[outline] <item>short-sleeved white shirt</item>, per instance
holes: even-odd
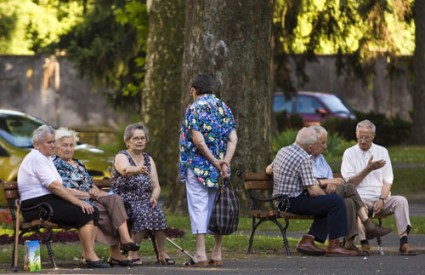
[[[22,201],[33,198],[39,197],[51,193],[48,188],[51,183],[55,181],[62,183],[62,179],[57,171],[51,158],[44,155],[37,150],[33,149],[23,160],[18,171],[18,188],[20,195]]]
[[[361,150],[357,144],[345,150],[343,157],[341,168],[341,175],[347,180],[356,175],[366,167],[371,156],[373,156],[373,161],[381,160],[385,160],[386,162],[385,166],[369,173],[360,183],[357,187],[357,190],[362,199],[374,201],[380,198],[383,183],[392,184],[394,179],[392,167],[389,155],[387,149],[381,146],[372,143],[372,145],[369,150],[365,151]]]

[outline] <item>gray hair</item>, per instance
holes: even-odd
[[[322,134],[323,133],[327,135],[327,130],[323,127],[319,125],[313,125],[308,127],[311,128],[316,131],[316,132],[318,136]]]
[[[143,130],[145,134],[146,138],[146,141],[149,141],[148,134],[148,130],[144,125],[143,123],[139,122],[140,123],[136,123],[128,125],[125,129],[124,134],[124,142],[126,142],[130,140],[133,137],[135,129],[136,130]]]
[[[360,128],[367,128],[371,129],[374,134],[376,131],[376,127],[371,121],[367,120],[362,120],[364,121],[361,121],[357,124],[356,131]]]
[[[55,135],[55,130],[52,126],[44,124],[45,125],[42,125],[36,129],[34,130],[32,138],[33,145],[35,145],[35,143],[39,143],[45,139],[47,135],[52,134],[50,135]]]
[[[71,130],[67,128],[62,127],[57,130],[56,129],[55,137],[56,143],[60,142],[63,138],[67,138],[70,137],[74,139],[74,146],[75,146],[79,139],[78,134],[78,132]]]
[[[305,127],[303,127],[298,133],[296,139],[296,143],[301,146],[301,147],[315,144],[318,140],[319,133],[318,135],[317,131],[310,127],[309,128]]]

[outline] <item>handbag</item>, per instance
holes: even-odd
[[[209,221],[208,230],[216,234],[223,235],[227,235],[231,234],[237,230],[239,218],[239,207],[238,188],[233,187],[232,183],[229,180],[227,184],[222,183],[227,180],[220,178],[219,183],[219,189],[216,195],[212,212]]]

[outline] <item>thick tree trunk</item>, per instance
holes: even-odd
[[[231,1],[221,0],[211,0],[209,1],[186,1],[185,42],[183,68],[183,88],[182,100],[184,110],[191,101],[189,90],[192,78],[199,73],[208,73],[214,75],[221,85],[216,94],[227,103],[232,110],[237,123],[238,144],[235,156],[231,164],[234,177],[234,181],[237,170],[246,171],[263,171],[271,158],[270,114],[271,98],[270,94],[271,60],[271,32],[273,8],[273,0],[235,0]],[[183,198],[173,197],[178,201]]]
[[[412,94],[413,104],[413,117],[412,140],[414,143],[421,144],[425,144],[425,138],[424,140],[425,132],[425,77],[425,1],[415,1],[415,26],[416,24],[415,41],[416,46],[413,59],[414,65],[414,86]]]
[[[184,25],[184,0],[154,0],[150,1],[149,18],[149,35],[147,44],[146,73],[143,92],[141,118],[149,130],[150,140],[147,146],[147,150],[153,158],[156,164],[159,177],[160,185],[174,184],[176,182],[178,162],[178,141],[180,120],[181,102],[181,72],[183,55]]]

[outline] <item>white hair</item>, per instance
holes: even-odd
[[[364,121],[360,121],[357,125],[356,130],[360,128],[367,128],[371,129],[374,134],[376,131],[376,127],[371,121],[367,120],[362,120]]]
[[[75,144],[79,141],[78,132],[71,130],[67,128],[62,127],[57,130],[56,131],[55,138],[56,142],[60,142],[63,138],[70,137],[74,139]]]
[[[318,141],[319,135],[317,132],[317,131],[310,127],[309,128],[305,127],[303,127],[298,133],[296,139],[296,143],[301,146],[301,147],[315,144]]]

